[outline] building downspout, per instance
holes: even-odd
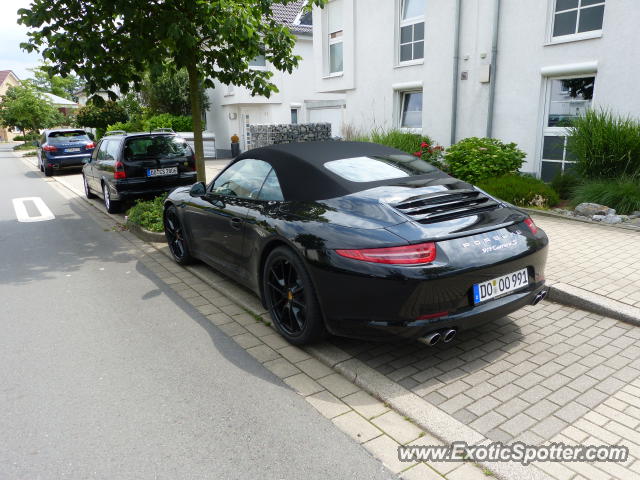
[[[460,59],[460,38],[461,16],[461,0],[456,0],[455,11],[454,43],[454,58],[453,73],[452,96],[451,125],[450,130],[451,132],[450,145],[456,144],[457,124],[458,92],[459,61]]]
[[[490,79],[490,87],[487,118],[487,128],[486,135],[489,139],[493,137],[493,127],[495,98],[497,78],[497,57],[498,51],[499,31],[501,4],[501,0],[495,0],[493,26],[493,34],[491,56]]]

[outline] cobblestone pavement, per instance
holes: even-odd
[[[640,308],[640,232],[608,227],[538,215],[534,216],[535,222],[544,229],[550,239],[550,249],[546,272],[548,283],[561,282]]]
[[[597,315],[544,301],[536,307],[528,307],[477,329],[461,333],[452,343],[429,348],[418,342],[407,344],[374,344],[342,339],[331,340],[335,345],[386,376],[390,381],[397,382],[491,440],[509,442],[518,440],[533,444],[563,440],[568,443],[603,444],[624,444],[630,447],[633,458],[623,466],[609,464],[537,464],[557,479],[569,480],[578,474],[590,479],[640,479],[640,434],[636,430],[640,420],[640,328]]]

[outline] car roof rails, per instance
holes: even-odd
[[[171,128],[154,128],[151,133],[175,133],[175,131]]]
[[[104,136],[118,135],[122,135],[126,136],[127,134],[127,132],[123,130],[115,130],[104,133]]]

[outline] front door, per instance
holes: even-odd
[[[204,197],[191,199],[187,206],[187,224],[190,228],[191,244],[199,257],[224,269],[245,278],[248,274],[246,262],[242,260],[243,244],[249,205],[257,199],[263,184],[271,169],[269,164],[261,160],[245,159],[230,165],[213,181]]]

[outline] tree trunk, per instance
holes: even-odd
[[[202,119],[200,87],[200,78],[195,61],[188,63],[187,68],[189,79],[191,110],[191,114],[193,122],[193,127],[195,154],[196,160],[197,180],[206,183],[206,177],[204,159],[202,128]]]

